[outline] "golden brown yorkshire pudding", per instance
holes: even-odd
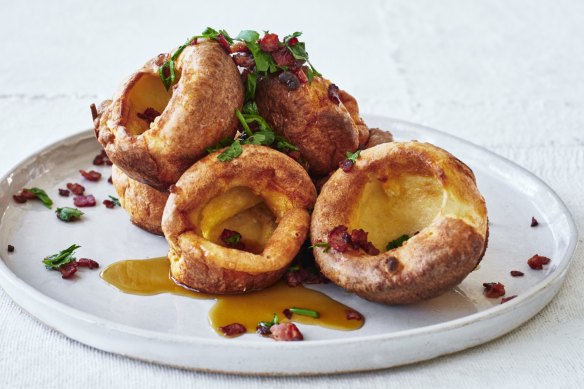
[[[131,179],[120,169],[116,165],[112,165],[112,181],[121,205],[128,214],[133,224],[149,232],[159,235],[163,235],[161,225],[161,221],[164,208],[169,195],[168,191],[162,192],[157,190],[147,185]]]
[[[316,76],[311,83],[300,84],[298,89],[292,90],[279,80],[278,76],[269,76],[258,81],[256,96],[256,101],[260,113],[273,127],[277,131],[298,147],[303,158],[308,162],[311,174],[318,175],[325,175],[338,167],[338,163],[346,158],[346,152],[353,152],[364,145],[367,141],[369,134],[367,127],[359,116],[358,105],[355,99],[348,93],[339,89],[327,79]]]
[[[237,67],[221,46],[216,41],[200,41],[195,45],[188,45],[177,58],[175,68],[178,82],[167,91],[159,76],[159,68],[169,59],[169,55],[161,55],[149,62],[127,80],[112,101],[95,114],[94,121],[96,136],[111,160],[133,179],[163,191],[176,182],[183,172],[195,162],[206,154],[206,148],[214,145],[224,138],[234,136],[238,122],[234,111],[243,105],[243,86]]]
[[[163,215],[162,226],[165,236],[170,245],[169,257],[171,264],[171,273],[175,280],[191,288],[210,293],[240,293],[267,287],[278,280],[299,250],[306,237],[310,221],[309,210],[314,206],[316,191],[306,171],[290,157],[267,147],[254,145],[244,145],[242,155],[228,162],[222,162],[217,159],[219,151],[204,158],[187,170],[172,189]]]
[[[485,252],[488,236],[487,212],[485,202],[477,188],[474,175],[468,167],[449,153],[433,145],[415,142],[395,143],[382,144],[362,152],[352,170],[347,173],[339,169],[324,186],[317,200],[311,223],[311,241],[315,247],[314,254],[323,274],[337,284],[369,300],[391,304],[411,303],[436,296],[461,282],[477,265]]]

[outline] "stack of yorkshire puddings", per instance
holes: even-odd
[[[335,283],[367,299],[390,304],[410,303],[435,296],[461,282],[477,265],[486,250],[488,231],[486,207],[471,170],[453,155],[431,144],[414,142],[393,142],[390,133],[368,128],[360,117],[356,100],[316,72],[307,60],[298,32],[279,41],[278,35],[267,33],[261,38],[245,30],[234,41],[225,32],[193,38],[171,54],[162,54],[148,62],[125,82],[114,98],[92,108],[96,136],[114,165],[112,178],[121,203],[135,225],[153,233],[164,235],[170,246],[171,274],[175,281],[192,289],[212,293],[241,293],[268,287],[281,277],[309,235],[315,259],[323,274]]]

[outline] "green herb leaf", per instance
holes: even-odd
[[[253,100],[255,99],[255,95],[257,83],[257,74],[254,72],[248,74],[246,79],[245,90],[245,99],[249,101]]]
[[[328,242],[318,242],[313,245],[309,246],[309,248],[311,248],[322,247],[324,253],[328,252],[328,251],[330,248],[330,246]]]
[[[201,33],[201,37],[216,39],[216,38],[219,34],[220,33],[216,30],[210,27],[208,27]]]
[[[56,213],[57,217],[61,220],[65,222],[75,221],[76,220],[80,218],[84,213],[81,211],[75,208],[65,207],[61,208],[57,208]]]
[[[255,101],[249,101],[244,105],[242,110],[244,115],[258,115],[259,117],[259,111],[257,105]]]
[[[356,163],[357,158],[361,155],[360,154],[361,150],[357,150],[357,151],[353,153],[349,152],[346,153],[346,158],[354,163]]]
[[[244,143],[249,144],[261,145],[268,146],[272,145],[275,139],[275,133],[269,129],[259,129],[250,137],[245,140]]]
[[[249,127],[246,119],[241,112],[237,109],[236,109],[235,113],[241,124],[242,125],[247,136],[250,137],[254,134],[253,133]]]
[[[43,189],[42,191],[42,189],[35,187],[32,188],[27,190],[33,193],[47,208],[51,209],[53,204],[53,202]]]
[[[295,32],[291,34],[284,37],[283,39],[284,43],[288,43],[290,39],[295,38],[297,38],[301,36],[302,34],[302,32]]]
[[[239,140],[236,140],[224,151],[220,154],[219,154],[217,158],[222,162],[228,162],[241,155],[242,151],[243,151]]]
[[[402,246],[404,242],[408,240],[410,237],[406,234],[403,235],[394,240],[389,242],[386,247],[386,251],[397,248]]]
[[[45,265],[47,269],[57,269],[61,266],[68,263],[75,261],[73,254],[75,250],[82,247],[74,244],[67,248],[63,250],[56,254],[47,257],[42,261]]]
[[[186,47],[192,44],[192,43],[197,37],[195,36],[190,38],[182,45],[175,51],[171,57],[171,58],[173,61],[177,60],[179,56]]]
[[[277,314],[275,312],[273,315],[273,318],[271,322],[265,321],[260,321],[258,322],[258,326],[261,326],[269,328],[273,325],[279,324],[279,319]]]
[[[277,150],[284,152],[297,151],[299,151],[298,147],[297,147],[291,143],[284,137],[282,135],[276,134],[276,146]]]
[[[164,63],[159,69],[159,75],[167,91],[168,91],[170,87],[174,82],[175,80],[174,61],[171,59]],[[165,74],[168,73],[168,76]],[[169,70],[164,70],[167,69]]]
[[[118,198],[115,197],[110,195],[108,196],[114,204],[115,206],[119,206],[120,208],[121,204]]]
[[[214,146],[206,148],[207,153],[212,153],[226,147],[230,146],[233,142],[234,141],[232,138],[226,137],[220,141]]]
[[[234,245],[240,242],[242,238],[241,234],[237,232],[233,231],[235,232],[231,235],[223,239],[224,242],[228,244]]]
[[[293,308],[289,308],[289,311],[295,314],[306,316],[314,318],[319,318],[320,316],[318,312],[317,311],[303,308],[299,308],[291,307]]]
[[[244,30],[239,33],[235,39],[237,40],[247,42],[245,43],[251,42],[255,42],[259,39],[260,35],[258,32],[251,30]]]

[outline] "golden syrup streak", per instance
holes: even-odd
[[[217,299],[209,314],[210,325],[217,334],[224,335],[218,328],[233,323],[239,323],[245,326],[248,332],[254,332],[259,321],[270,321],[276,313],[282,322],[288,321],[282,313],[284,309],[293,307],[313,310],[319,312],[320,318],[314,318],[294,314],[290,321],[319,326],[339,330],[355,330],[361,328],[364,320],[347,320],[347,311],[356,311],[332,299],[323,293],[306,288],[302,286],[292,287],[281,281],[273,286],[264,290],[237,295],[214,295],[196,292],[177,285],[170,277],[169,260],[165,257],[151,259],[119,261],[109,266],[101,273],[101,277],[108,283],[125,293],[141,295],[153,295],[163,293],[170,293],[197,299]]]

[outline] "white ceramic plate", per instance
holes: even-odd
[[[82,270],[75,281],[62,280],[59,273],[45,270],[40,259],[75,243],[79,244],[78,257],[90,257],[100,262],[102,268],[121,259],[164,256],[168,249],[165,240],[134,227],[121,209],[107,209],[100,202],[115,192],[106,181],[110,167],[99,167],[105,177],[98,183],[85,182],[79,175],[78,169],[95,169],[90,162],[100,149],[91,132],[86,131],[49,146],[16,166],[0,183],[0,284],[13,299],[33,316],[69,337],[99,349],[153,362],[182,367],[235,373],[284,374],[313,374],[380,369],[429,359],[484,343],[516,328],[541,310],[556,294],[567,272],[577,237],[573,220],[564,204],[548,186],[524,169],[486,150],[438,131],[391,119],[373,116],[366,119],[369,124],[392,131],[397,139],[428,141],[448,150],[468,164],[476,174],[479,188],[486,198],[490,221],[489,247],[479,269],[468,276],[457,288],[437,298],[411,306],[393,307],[367,302],[331,284],[314,287],[365,314],[366,322],[362,329],[350,332],[333,331],[312,326],[298,325],[305,336],[305,342],[275,342],[250,333],[234,340],[219,337],[208,327],[207,314],[214,301],[198,300],[168,294],[145,297],[121,293],[101,280],[97,271]],[[72,206],[72,198],[58,197],[57,189],[75,181],[83,183],[98,200],[98,207],[87,209],[82,221],[68,224],[58,221],[55,215],[37,202],[14,204],[11,196],[24,187],[38,186],[47,190],[58,206]],[[496,281],[506,284],[507,294],[519,296],[505,304],[484,297],[482,283]],[[536,253],[551,257],[551,265],[542,271],[529,270],[526,260]],[[525,277],[513,278],[508,274],[513,269],[524,271]],[[537,228],[529,227],[532,215],[541,222]],[[16,247],[15,253],[6,253],[8,243]]]

